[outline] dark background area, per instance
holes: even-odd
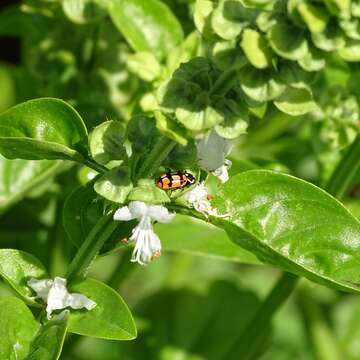
[[[20,64],[20,51],[21,47],[20,44],[20,40],[16,37],[0,37],[0,62],[8,62],[14,64]],[[9,6],[14,5],[20,3],[20,1],[12,0],[0,0],[0,11]]]

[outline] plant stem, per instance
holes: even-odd
[[[161,137],[155,145],[152,150],[146,158],[139,171],[136,178],[139,179],[148,177],[153,175],[153,174],[159,167],[164,159],[173,148],[176,144],[174,141],[165,136],[161,136]]]
[[[116,228],[118,224],[112,219],[112,214],[109,214],[102,217],[99,221],[92,229],[83,243],[76,254],[69,266],[66,278],[70,279],[77,276],[84,276],[87,270],[97,255],[101,248],[105,242],[110,236]]]
[[[236,359],[247,360],[256,358],[256,357],[261,346],[265,339],[269,329],[271,319],[274,314],[286,300],[292,292],[297,282],[298,278],[296,275],[290,273],[284,272],[273,288],[270,293],[262,303],[251,320],[246,328],[242,332],[237,340],[230,349],[226,357],[228,359]]]
[[[360,167],[360,134],[358,134],[354,141],[348,148],[344,155],[334,170],[326,186],[325,185],[325,190],[337,198],[340,199],[343,195],[347,189],[352,179]]]
[[[93,161],[82,156],[77,156],[74,160],[83,164],[90,168],[91,168],[101,174],[102,174],[108,171],[109,170],[105,167]]]

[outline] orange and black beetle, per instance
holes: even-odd
[[[164,190],[169,190],[180,189],[192,184],[194,184],[195,180],[195,177],[191,174],[185,171],[186,172],[176,171],[171,171],[173,172],[168,172],[163,174],[157,179],[156,184],[158,187],[163,189]]]

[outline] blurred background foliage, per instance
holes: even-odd
[[[130,342],[105,341],[68,335],[61,360],[125,359],[198,360],[202,359],[221,360],[236,340],[261,299],[266,295],[278,277],[278,270],[260,264],[255,257],[229,242],[222,231],[178,215],[175,222],[157,229],[166,249],[162,257],[147,267],[129,264],[129,249],[122,249],[96,261],[90,275],[107,282],[120,292],[134,314],[139,331],[138,339]],[[28,0],[23,2],[3,1],[0,6],[0,112],[24,100],[45,96],[63,98],[80,112],[89,130],[107,119],[127,121],[139,104],[140,97],[149,91],[149,85],[133,73],[127,59],[132,51],[103,9],[107,0],[84,1],[85,8],[77,7],[75,0],[53,1]],[[294,117],[281,112],[270,103],[263,118],[254,117],[249,124],[248,133],[237,140],[231,156],[233,163],[231,174],[254,168],[265,168],[293,174],[321,186],[326,182],[337,163],[342,152],[359,128],[359,66],[355,63],[348,64],[339,55],[326,57],[326,68],[316,73],[317,81],[312,90],[322,111]],[[0,156],[0,246],[20,249],[34,254],[49,268],[51,275],[63,275],[67,264],[74,254],[74,247],[62,226],[62,210],[65,198],[75,187],[86,182],[91,175],[86,169],[56,161],[8,160]],[[302,280],[297,290],[276,316],[261,349],[261,359],[316,359],[327,360],[360,359],[360,300],[358,296],[338,292]],[[192,18],[195,3],[191,0],[166,0],[165,2],[179,19],[186,35],[195,30]],[[346,195],[344,202],[356,216],[360,217],[360,172]],[[194,252],[198,241],[206,242],[206,253]],[[1,282],[0,293],[5,296],[11,290]]]

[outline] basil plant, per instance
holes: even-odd
[[[24,0],[0,5],[0,276],[0,359],[7,360],[185,359],[198,360],[269,359],[339,360],[360,358],[360,134],[360,1],[354,0]]]

